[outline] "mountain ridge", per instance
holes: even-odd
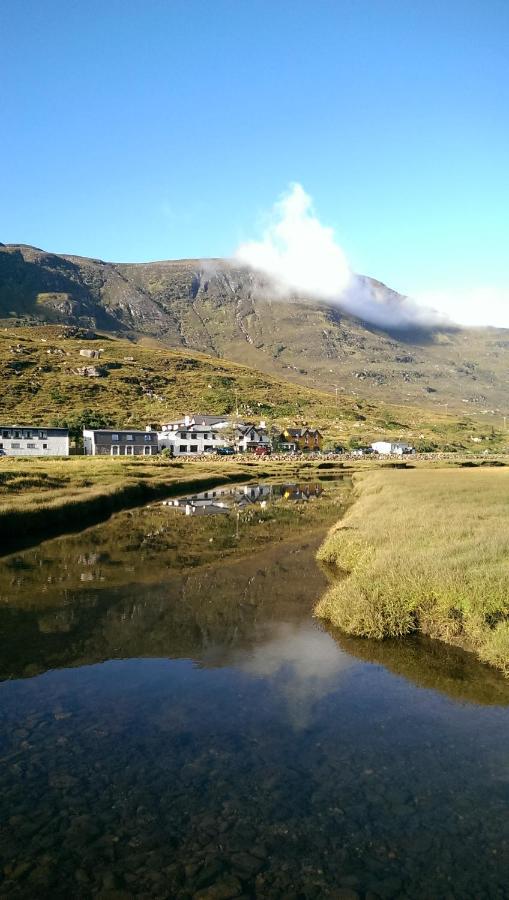
[[[280,298],[265,277],[232,261],[217,259],[164,260],[136,263],[115,263],[69,254],[56,254],[23,244],[0,244],[0,316],[7,325],[15,320],[80,325],[143,341],[154,339],[168,347],[189,349],[247,364],[266,373],[335,394],[341,392],[378,401],[460,409],[474,415],[502,415],[506,409],[509,330],[496,328],[468,329],[453,326],[401,331],[372,325],[328,303],[297,296]],[[405,298],[378,280],[359,275],[386,300],[396,303]]]

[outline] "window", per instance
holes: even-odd
[[[42,446],[43,449],[47,449],[48,448],[48,444],[47,443],[43,443]]]
[[[115,433],[111,435],[111,440],[114,441],[119,441],[119,437],[118,433]]]
[[[14,441],[11,445],[11,448],[14,449],[18,449],[20,448],[20,444],[18,443],[14,443]]]
[[[180,444],[178,450],[179,448],[179,453],[187,453],[187,445],[185,444]]]
[[[253,432],[251,432],[250,437],[250,441],[253,442],[255,441],[255,433]]]
[[[150,446],[146,446],[143,448],[144,454],[145,455],[151,455],[151,448]]]
[[[3,449],[3,442],[0,442],[0,449]]]
[[[22,437],[22,432],[17,430],[15,430],[14,433],[14,438],[19,439]]]
[[[126,440],[129,441],[133,441],[133,435],[131,434],[126,434]]]
[[[189,449],[191,453],[196,453],[198,449],[198,445],[196,444],[191,444]]]
[[[3,430],[2,433],[2,437],[10,439],[11,437],[11,431],[9,430]]]
[[[111,455],[119,455],[119,453],[120,449],[118,445],[112,445],[111,448]]]
[[[208,440],[208,436],[209,437],[208,433],[204,433],[203,435],[203,439],[206,440]]]
[[[150,434],[145,434],[144,437],[145,442],[150,442],[152,437],[152,435]]]
[[[27,444],[27,448],[30,449],[34,449],[36,448],[36,444],[32,442],[28,442]]]
[[[204,447],[204,451],[209,451],[213,450],[213,446],[211,445],[205,445]]]
[[[40,430],[39,433],[39,438],[42,439],[46,439],[47,437],[47,432],[44,430]]]
[[[125,449],[125,455],[133,455],[134,451],[134,447],[132,446],[126,446]]]

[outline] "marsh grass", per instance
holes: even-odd
[[[32,536],[45,537],[74,530],[105,518],[113,512],[162,497],[201,490],[223,483],[275,476],[282,478],[310,477],[317,467],[306,460],[302,466],[299,462],[273,461],[249,457],[236,459],[220,458],[175,462],[158,457],[151,458],[69,457],[58,459],[42,459],[2,458],[0,472],[0,554]]]
[[[461,469],[394,471],[385,469],[356,475],[355,502],[341,523],[333,528],[318,553],[318,558],[326,565],[331,576],[331,586],[317,606],[315,612],[349,634],[372,638],[397,637],[416,631],[474,650],[481,659],[498,667],[509,675],[509,472],[499,469]]]

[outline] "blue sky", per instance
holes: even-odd
[[[411,294],[483,286],[504,292],[509,282],[509,53],[509,2],[503,0],[216,0],[17,0],[0,10],[1,144],[0,241],[30,243],[48,249],[123,261],[231,255],[239,243],[258,237],[271,207],[292,181],[300,183],[312,199],[320,222],[332,227],[353,268]]]

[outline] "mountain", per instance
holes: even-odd
[[[19,321],[65,323],[87,327],[135,340],[152,338],[168,347],[189,349],[240,362],[271,375],[334,394],[344,393],[380,403],[409,403],[442,413],[451,410],[474,416],[502,416],[506,411],[508,380],[509,330],[446,328],[397,332],[376,327],[341,311],[337,306],[300,297],[279,299],[267,281],[257,273],[224,260],[181,260],[134,264],[119,264],[74,256],[51,254],[28,245],[0,245],[0,317],[5,325]],[[375,279],[363,278],[373,293],[393,306],[405,299]]]

